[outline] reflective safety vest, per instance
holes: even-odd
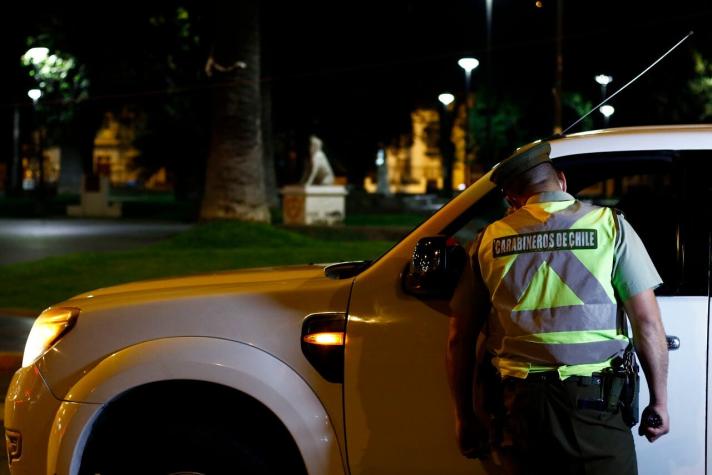
[[[622,354],[629,340],[618,332],[617,307],[612,282],[616,230],[616,219],[613,210],[586,204],[576,200],[530,203],[486,228],[480,241],[478,255],[482,276],[491,296],[492,310],[489,318],[487,347],[495,356],[493,363],[503,375],[525,377],[529,371],[546,370],[578,365],[595,366]]]

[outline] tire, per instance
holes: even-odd
[[[120,404],[98,419],[85,448],[79,475],[142,475],[194,474],[207,475],[259,475],[306,474],[305,469],[295,445],[286,431],[272,414],[255,406],[250,407],[209,397],[179,401],[174,392],[173,401],[169,402],[162,396],[160,402],[141,400],[139,411],[133,400],[131,404]]]
[[[238,474],[253,475],[269,475],[283,473],[281,467],[274,465],[264,448],[254,443],[220,428],[191,424],[179,425],[168,423],[158,425],[144,426],[143,430],[120,431],[98,449],[86,464],[82,464],[81,474],[121,475],[130,474],[148,474],[163,475],[185,473],[207,475]]]

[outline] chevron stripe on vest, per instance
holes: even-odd
[[[524,370],[532,365],[552,366],[589,364],[606,361],[622,353],[628,340],[618,333],[617,308],[611,283],[615,236],[615,217],[610,209],[590,205],[574,200],[529,204],[488,227],[482,237],[478,255],[483,277],[492,297],[493,310],[488,323],[488,348],[510,367],[520,365]]]

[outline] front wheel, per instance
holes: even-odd
[[[233,433],[227,428],[191,423],[178,424],[174,421],[165,420],[157,424],[128,427],[115,431],[113,437],[88,449],[86,463],[82,463],[81,474],[121,475],[134,474],[176,475],[181,474],[221,475],[226,474],[264,475],[285,473],[274,458],[277,454],[269,454],[270,450],[240,435],[240,427],[235,427]]]
[[[201,389],[187,392],[185,386],[171,388],[170,394],[132,394],[110,405],[95,423],[85,449],[79,475],[124,475],[128,474],[165,475],[191,474],[214,475],[233,474],[250,475],[305,474],[306,470],[291,436],[278,419],[258,402],[246,396],[225,395],[223,390]],[[192,393],[200,397],[187,397]]]

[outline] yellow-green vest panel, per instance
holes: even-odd
[[[617,308],[611,280],[616,232],[615,217],[612,210],[587,204],[575,200],[529,204],[487,227],[481,241],[478,257],[483,278],[492,298],[493,307],[488,324],[488,348],[495,354],[500,365],[527,370],[531,365],[553,367],[565,365],[581,365],[607,361],[621,354],[627,345],[627,339],[618,333]]]

